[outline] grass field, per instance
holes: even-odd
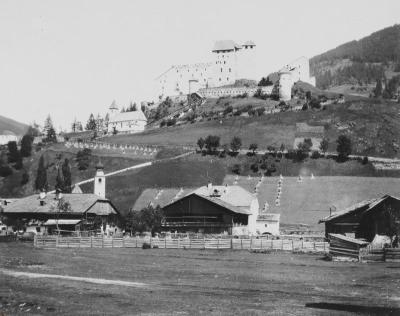
[[[31,245],[15,243],[0,243],[0,314],[7,315],[295,315],[352,315],[356,312],[365,315],[398,315],[400,311],[400,264],[389,263],[362,264],[324,261],[321,256],[283,253],[256,254],[245,251],[165,250],[119,249],[70,249],[54,250],[32,249]],[[99,279],[114,283],[108,285],[82,281],[43,277],[11,276],[15,271]],[[128,287],[127,282],[136,282]]]

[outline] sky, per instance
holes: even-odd
[[[300,56],[313,57],[348,41],[359,39],[385,27],[400,23],[400,0],[379,0],[291,1],[287,0],[273,1],[164,0],[154,1],[115,0],[111,1],[95,0],[0,0],[0,115],[22,122],[42,124],[49,113],[57,129],[69,129],[74,117],[85,123],[91,113],[104,115],[114,99],[120,107],[126,106],[131,102],[149,101],[155,98],[155,78],[174,64],[183,64],[210,61],[212,57],[210,52],[215,40],[231,39],[239,43],[252,39],[257,45],[257,61],[260,73],[267,75]]]

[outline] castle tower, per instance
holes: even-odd
[[[292,82],[292,76],[290,71],[282,71],[280,72],[279,73],[279,99],[282,101],[287,101],[291,100],[291,91],[293,83]]]
[[[94,193],[102,198],[105,198],[106,187],[104,170],[104,166],[99,162],[96,166],[96,174],[94,180]]]
[[[117,107],[116,103],[114,99],[113,101],[109,108],[110,112],[110,116],[112,116],[119,112],[118,105]]]
[[[241,46],[231,40],[221,40],[216,42],[212,50],[214,57],[214,61],[213,65],[214,69],[214,82],[215,86],[222,86],[232,84],[236,81],[238,73],[238,54]]]
[[[247,41],[241,46],[241,50],[239,52],[237,62],[237,79],[259,80],[260,79],[257,74],[256,51],[256,44],[252,41]]]

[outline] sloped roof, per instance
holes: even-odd
[[[240,186],[236,185],[230,186],[212,186],[210,191],[207,186],[203,186],[197,189],[192,193],[195,193],[203,196],[210,197],[217,195],[215,194],[220,194],[219,200],[220,200],[236,207],[250,207],[251,203],[256,198],[250,192]]]
[[[1,135],[11,136],[15,136],[17,135],[13,132],[8,130],[3,130],[5,131],[1,132]]]
[[[47,194],[43,200],[45,205],[41,206],[40,201],[39,195],[32,195],[18,200],[12,203],[4,209],[4,213],[54,213],[58,202],[56,198],[56,194]],[[88,211],[92,214],[94,212],[90,209],[98,203],[104,204],[103,203],[111,205],[111,213],[118,214],[118,212],[108,199],[103,199],[98,196],[94,194],[63,194],[62,196],[65,202],[69,203],[72,209],[67,213],[76,214],[83,214]],[[103,213],[98,215],[104,215]]]
[[[113,101],[109,108],[110,110],[113,109],[118,110],[118,105],[117,107],[116,102],[114,99]]]
[[[240,49],[241,47],[242,46],[236,43],[232,40],[218,40],[220,41],[216,41],[212,50],[213,52],[218,51],[222,51]]]
[[[330,220],[336,219],[345,215],[347,215],[358,212],[358,211],[362,211],[365,213],[370,211],[376,206],[388,198],[392,198],[398,200],[400,200],[399,198],[388,195],[387,195],[382,196],[384,197],[367,200],[362,201],[342,210],[338,212],[336,212],[329,216],[324,218],[319,221],[320,223],[325,222],[332,221]]]
[[[250,208],[251,204],[256,198],[249,192],[243,188],[234,184],[233,186],[214,186],[210,189],[206,186],[201,187],[178,199],[164,206],[172,205],[182,199],[186,198],[192,195],[200,197],[225,208],[233,212],[247,215],[251,214]]]
[[[147,123],[147,119],[143,112],[141,110],[137,110],[137,111],[126,112],[118,113],[111,117],[109,122],[111,123],[115,122],[134,121],[146,121]]]

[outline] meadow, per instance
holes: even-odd
[[[399,264],[389,263],[374,263],[366,264],[325,261],[322,256],[276,252],[264,254],[239,251],[136,249],[66,249],[53,250],[33,249],[31,244],[11,243],[0,243],[0,313],[7,315],[237,315],[352,315],[356,313],[366,315],[398,315],[400,311],[399,283],[400,275]]]

